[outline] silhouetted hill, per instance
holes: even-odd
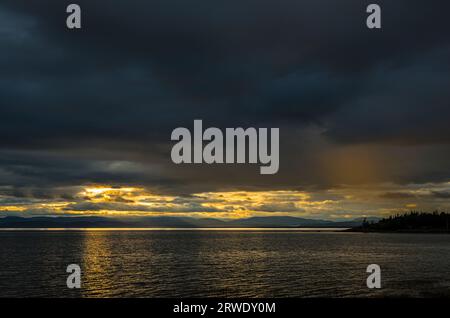
[[[353,224],[349,227],[359,225],[363,222],[356,223],[352,222],[336,222],[324,220],[319,220],[302,218],[286,216],[275,216],[273,217],[254,217],[243,219],[234,220],[227,222],[227,226],[254,227],[274,227],[272,226],[281,227],[340,227],[343,225],[340,223]]]
[[[342,222],[336,222],[324,220],[318,220],[285,216],[261,217],[255,217],[225,221],[216,219],[208,218],[172,217],[123,217],[119,218],[103,217],[92,217],[88,216],[80,217],[29,217],[31,218],[7,216],[9,217],[0,218],[0,228],[101,228],[105,228],[109,227],[114,228],[132,228],[161,227],[165,228],[169,227],[180,228],[211,228],[266,227],[329,227],[333,228],[344,227],[354,227],[362,225],[362,220],[357,220]]]
[[[310,226],[320,224],[323,222],[313,220],[309,220],[301,218],[292,217],[286,216],[275,216],[273,217],[254,217],[242,219],[232,220],[226,223],[233,226],[252,227],[269,227],[275,224],[278,226],[296,227],[297,226]]]
[[[438,232],[440,233],[445,232],[449,232],[450,220],[450,213],[438,212],[436,211],[432,213],[420,212],[413,211],[409,213],[401,215],[397,215],[382,219],[377,222],[370,222],[365,220],[361,226],[352,229],[349,231],[372,232],[431,232],[429,233]]]

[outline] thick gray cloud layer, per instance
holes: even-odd
[[[450,158],[450,42],[447,16],[450,8],[448,1],[377,1],[382,7],[383,30],[368,30],[365,26],[367,0],[261,1],[174,1],[76,1],[82,6],[82,29],[73,31],[65,29],[65,7],[73,1],[43,1],[5,0],[0,6],[0,182],[26,192],[33,188],[91,183],[140,184],[162,191],[189,192],[234,188],[260,189],[326,187],[342,183],[447,181],[450,176],[449,162]],[[180,167],[172,164],[170,158],[170,131],[179,126],[191,127],[196,118],[204,119],[205,125],[223,127],[252,126],[281,127],[280,174],[273,176],[260,176],[255,166]]]

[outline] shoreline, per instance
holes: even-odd
[[[68,228],[60,227],[35,227],[13,228],[0,228],[0,232],[3,231],[45,231],[246,231],[250,232],[255,231],[277,231],[282,232],[284,231],[308,233],[327,232],[327,233],[334,232],[345,232],[350,228],[315,228],[281,227],[234,227],[222,228],[218,227],[208,228],[203,228],[199,227],[195,228],[181,227],[147,227],[139,228],[135,227],[131,228],[123,227],[66,227]]]
[[[344,232],[361,233],[384,233],[405,234],[450,234],[450,231],[449,231],[445,229],[438,229],[434,230],[430,229],[410,229],[388,230],[383,230],[367,229],[349,228],[351,229],[344,230]]]

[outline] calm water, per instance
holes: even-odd
[[[291,231],[222,231],[0,231],[0,296],[89,297],[203,297],[207,296],[238,297],[345,297],[409,296],[413,297],[450,296],[450,235],[331,233],[306,233]],[[365,269],[371,263],[379,264],[382,269],[382,290],[367,290],[365,282],[367,276]],[[66,266],[72,263],[80,264],[82,272],[82,290],[69,290],[66,286]]]

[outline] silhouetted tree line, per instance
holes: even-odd
[[[403,214],[398,214],[382,219],[377,222],[368,222],[364,220],[361,227],[362,230],[371,231],[410,231],[449,232],[450,220],[450,213],[441,212],[435,211],[431,213],[427,212],[422,212],[413,211]]]

